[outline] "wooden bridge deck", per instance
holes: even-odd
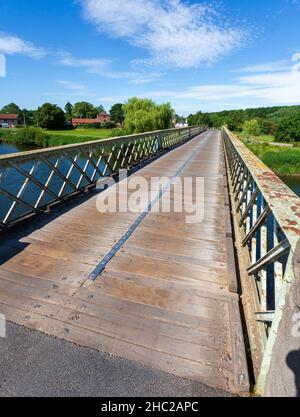
[[[205,220],[198,224],[186,224],[185,213],[156,213],[150,212],[107,266],[103,274],[93,282],[87,277],[103,257],[129,228],[140,213],[99,213],[96,209],[96,195],[62,213],[45,215],[9,233],[0,243],[0,310],[9,320],[78,344],[94,348],[181,376],[201,381],[209,385],[231,391],[247,389],[247,370],[237,295],[229,291],[229,284],[234,278],[228,250],[228,208],[225,204],[224,171],[224,152],[220,133],[212,130],[169,152],[133,175],[141,175],[149,181],[152,176],[172,176],[186,163],[179,176],[205,177]]]

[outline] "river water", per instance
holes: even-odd
[[[21,145],[14,145],[10,144],[0,143],[0,155],[2,155],[12,153],[20,152],[33,149],[32,147]],[[300,198],[300,175],[298,176],[286,176],[281,178]]]

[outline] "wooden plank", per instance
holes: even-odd
[[[166,353],[144,348],[142,349],[133,343],[130,343],[107,336],[102,335],[100,338],[98,333],[72,324],[63,322],[54,319],[46,318],[38,326],[41,331],[69,341],[79,345],[86,346],[109,353],[115,356],[125,357],[132,361],[140,363],[151,368],[157,368],[169,373],[205,383],[209,385],[221,388],[225,390],[230,390],[232,377],[231,373],[221,368],[217,369],[207,364],[202,364],[180,357],[170,355]]]

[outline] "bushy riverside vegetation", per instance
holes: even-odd
[[[212,127],[220,128],[225,125],[238,136],[267,166],[279,175],[291,175],[300,174],[300,106],[289,106],[285,107],[274,107],[226,111],[211,113],[205,113],[199,112],[194,115],[190,115],[188,119],[189,125],[203,124]],[[271,142],[291,143],[294,147],[272,146]]]
[[[247,147],[257,156],[273,171],[279,175],[285,176],[286,175],[300,175],[300,147],[295,147],[291,148],[274,146],[267,143],[253,143],[255,142],[244,141]]]
[[[4,107],[0,112],[6,114],[17,114],[21,115],[26,126],[19,126],[14,129],[0,129],[0,141],[15,144],[42,147],[57,146],[96,140],[131,134],[164,129],[171,128],[174,115],[174,111],[169,103],[162,104],[158,104],[151,100],[133,97],[124,104],[117,103],[110,108],[111,121],[104,123],[93,123],[89,125],[83,125],[76,128],[72,126],[72,118],[90,118],[95,119],[98,113],[104,110],[103,106],[94,107],[91,103],[81,102],[73,104],[67,103],[64,111],[56,105],[50,103],[46,103],[41,106],[35,111],[25,109],[21,110],[16,104],[12,103]]]
[[[91,141],[108,138],[120,135],[119,129],[77,129],[70,131],[65,130],[59,131],[51,131],[35,127],[26,127],[28,128],[10,129],[4,129],[0,130],[0,142],[2,141],[8,143],[19,145],[29,145],[39,147],[46,147],[67,145],[69,144],[86,142]]]
[[[203,124],[212,127],[221,127],[225,125],[232,131],[242,132],[247,134],[251,134],[255,136],[262,135],[272,136],[274,141],[285,142],[300,142],[300,106],[290,106],[280,107],[276,107],[258,108],[242,110],[236,110],[208,113],[199,112],[188,117],[189,125]]]

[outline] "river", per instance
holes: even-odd
[[[14,145],[10,144],[0,143],[0,155],[25,151],[28,150],[35,149],[32,147],[21,145]],[[281,177],[282,180],[300,197],[300,175],[298,176],[289,176]]]
[[[0,143],[0,155],[8,154],[13,153],[21,152],[29,150],[36,149],[36,147],[29,146],[23,145],[16,145],[12,144]]]

